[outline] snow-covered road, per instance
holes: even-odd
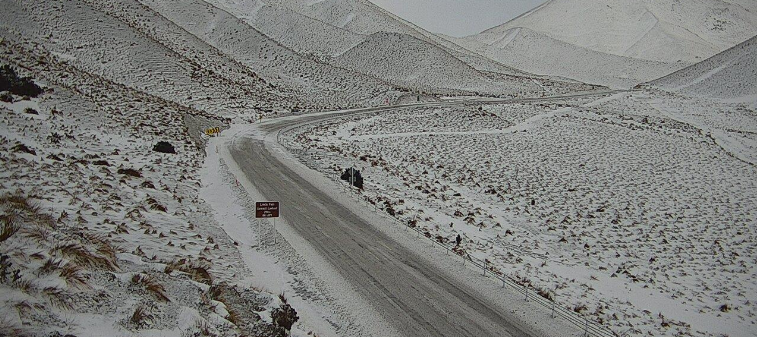
[[[581,332],[555,329],[556,322],[538,322],[530,312],[530,304],[515,300],[514,294],[492,296],[458,274],[465,274],[464,268],[449,269],[437,261],[431,261],[412,247],[399,242],[381,226],[387,226],[325,190],[309,173],[293,164],[275,140],[279,130],[342,115],[397,108],[388,107],[292,117],[277,119],[255,126],[248,132],[239,132],[231,135],[228,150],[231,157],[244,176],[239,178],[251,182],[257,194],[282,202],[282,215],[287,225],[301,238],[361,297],[394,329],[407,336],[512,336],[573,335]],[[460,102],[429,103],[423,106],[465,104]],[[440,260],[454,260],[441,254]]]

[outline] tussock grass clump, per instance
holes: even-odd
[[[62,267],[60,268],[59,275],[70,287],[80,288],[84,288],[88,287],[87,279],[84,275],[84,270],[79,266],[71,263],[67,263]]]
[[[195,322],[193,327],[189,330],[182,333],[182,336],[191,337],[207,337],[218,336],[211,327],[207,320],[198,318]]]
[[[176,270],[189,274],[192,279],[197,282],[212,285],[213,281],[212,277],[208,271],[210,267],[209,264],[198,261],[193,261],[186,259],[180,259],[167,264],[164,271],[167,275]]]
[[[37,154],[35,150],[21,143],[19,143],[11,149],[17,153],[26,153],[37,156]]]
[[[143,328],[149,326],[153,319],[154,318],[149,309],[149,308],[143,305],[138,305],[130,317],[129,320],[135,327],[139,328]]]
[[[70,242],[62,244],[56,245],[52,251],[60,254],[82,266],[112,271],[116,269],[115,261],[110,259],[109,257],[102,256],[92,252],[81,244],[76,242]]]
[[[111,244],[109,240],[105,236],[101,235],[97,235],[86,232],[83,232],[78,234],[82,239],[88,243],[97,247],[96,252],[102,256],[106,261],[105,261],[109,266],[109,270],[113,270],[118,269],[116,253],[117,255],[118,248]]]
[[[51,216],[42,212],[40,204],[32,199],[33,198],[17,193],[1,196],[0,199],[0,206],[3,207],[6,214],[2,215],[3,219],[14,222],[28,222],[33,224],[50,228],[55,228],[55,219]]]
[[[46,261],[37,271],[37,275],[40,276],[48,275],[63,268],[64,262],[63,260],[58,258],[50,257]]]
[[[61,288],[57,287],[47,287],[42,290],[43,294],[47,296],[50,303],[52,305],[62,309],[69,310],[73,308],[73,302],[70,294],[65,290]]]
[[[42,247],[50,238],[51,234],[47,227],[39,226],[31,226],[29,227],[23,228],[22,235],[23,236],[33,241]]]
[[[0,243],[5,241],[17,233],[20,227],[17,222],[15,213],[6,214],[0,215],[0,226],[2,226],[0,233]]]
[[[16,325],[9,321],[8,318],[2,317],[4,318],[0,318],[0,336],[4,336],[27,337],[31,337],[35,335],[23,329],[23,328]]]
[[[31,294],[34,290],[35,289],[34,285],[31,281],[20,276],[20,273],[15,273],[12,283],[12,285],[23,292],[27,294]]]
[[[129,168],[122,168],[118,169],[117,173],[124,175],[133,177],[137,178],[141,178],[142,176],[141,172],[140,172],[137,170]]]
[[[147,291],[154,295],[158,300],[166,302],[170,302],[170,300],[165,293],[165,288],[156,280],[152,277],[148,275],[144,274],[135,274],[131,280],[133,284],[140,285]]]
[[[151,197],[147,197],[146,201],[152,211],[153,210],[164,212],[167,212],[167,208],[159,203],[158,201]]]

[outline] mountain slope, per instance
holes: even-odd
[[[33,2],[3,1],[4,9],[0,26],[11,40],[32,39],[43,41],[44,46],[77,67],[116,82],[177,103],[221,115],[258,114],[276,111],[314,107],[328,107],[365,105],[401,95],[390,86],[376,79],[307,59],[269,39],[237,19],[200,1],[186,3],[160,2],[175,17],[168,18],[135,0],[102,0]],[[203,30],[200,35],[170,21],[182,15],[187,15],[182,20],[191,21],[193,17],[203,17],[201,22],[215,25],[213,29],[198,25]],[[214,46],[208,36],[212,35],[223,43]]]
[[[261,33],[238,18],[225,11],[200,0],[180,0],[166,1],[144,0],[143,3],[183,29],[242,64],[258,72],[264,77],[293,91],[297,97],[326,106],[333,107],[347,104],[351,102],[384,101],[386,95],[394,97],[394,88],[374,78],[331,66],[303,56],[283,46],[276,41]]]
[[[746,0],[632,0],[608,0],[600,2],[592,0],[552,0],[500,26],[487,30],[485,34],[501,34],[514,28],[526,28],[575,45],[604,53],[663,62],[675,62],[680,61],[692,63],[700,61],[735,45],[757,34],[757,2]]]
[[[651,86],[674,92],[679,92],[687,95],[726,99],[732,101],[757,103],[757,36],[756,36],[740,44],[706,60],[649,83]]]
[[[504,32],[494,31],[488,31],[477,35],[459,39],[453,41],[473,51],[509,66],[535,74],[565,77],[588,83],[617,87],[629,87],[635,84],[659,77],[681,68],[684,64],[667,64],[659,62],[635,59],[608,54],[576,46],[524,28],[515,28]]]
[[[336,63],[347,68],[358,70],[389,81],[394,81],[408,87],[424,89],[441,88],[456,91],[462,88],[470,90],[493,91],[497,90],[484,75],[436,46],[405,34],[391,33],[376,33],[370,35],[365,41],[336,58]],[[499,92],[509,92],[506,88]]]
[[[122,21],[86,3],[78,1],[59,1],[29,2],[3,1],[3,10],[0,15],[0,32],[9,39],[18,41],[35,40],[58,57],[79,68],[120,84],[187,106],[195,107],[221,116],[253,111],[255,107],[243,102],[281,101],[280,93],[249,71],[235,66],[229,61],[228,72],[219,67],[202,65],[202,57],[188,57],[160,43],[153,38],[132,27],[131,23]],[[189,49],[192,43],[187,43],[184,48]],[[219,57],[214,63],[225,60]]]
[[[293,10],[281,4],[271,4],[267,1],[245,1],[228,3],[228,1],[206,1],[217,7],[222,8],[251,26],[285,46],[298,52],[323,56],[329,56],[341,53],[363,41],[364,35],[310,17]]]
[[[425,42],[437,45],[448,53],[480,71],[514,75],[529,75],[518,70],[510,68],[469,51],[399,18],[367,1],[359,0],[332,0],[315,2],[298,0],[292,1],[273,0],[264,2],[259,0],[205,0],[231,13],[272,38],[301,53],[311,53],[321,56],[332,56],[339,54],[363,41],[369,35],[383,32],[405,34]]]

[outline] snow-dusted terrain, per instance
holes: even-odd
[[[262,35],[238,19],[203,2],[171,3],[187,11],[173,10],[157,13],[150,8],[134,0],[67,2],[10,2],[1,14],[7,31],[44,42],[45,46],[67,61],[85,70],[100,74],[119,83],[138,88],[184,105],[196,107],[214,113],[228,115],[258,110],[274,110],[293,107],[302,109],[314,104],[318,106],[334,106],[392,98],[396,91],[390,86],[371,78],[306,59]],[[184,22],[192,15],[204,14],[204,20]],[[261,106],[264,102],[276,102],[286,106]],[[214,29],[206,29],[205,23],[212,23]],[[256,101],[258,106],[245,104]],[[156,4],[172,5],[162,1]],[[180,15],[193,12],[185,18]]]
[[[530,284],[568,308],[593,317],[617,332],[648,335],[743,336],[755,334],[755,295],[757,291],[754,246],[757,191],[754,158],[757,149],[750,135],[757,131],[757,112],[747,107],[655,93],[618,94],[601,100],[565,100],[549,104],[486,105],[481,108],[413,109],[310,126],[297,131],[290,146],[307,148],[310,154],[304,159],[323,171],[355,165],[366,179],[365,198],[401,220],[418,226],[430,236],[449,243],[460,233],[465,252],[491,262],[498,270]]]
[[[453,252],[482,260],[490,271],[529,286],[602,332],[605,327],[622,336],[756,336],[757,126],[757,3],[752,0],[630,1],[553,0],[505,24],[466,38],[436,36],[364,0],[0,0],[0,74],[12,69],[44,89],[39,96],[0,91],[0,336],[347,336],[412,334],[403,324],[435,328],[407,308],[392,307],[398,291],[378,282],[394,282],[391,267],[371,275],[373,284],[339,274],[338,261],[320,254],[285,216],[278,228],[254,218],[254,202],[264,198],[226,150],[238,139],[264,137],[274,156],[297,176],[326,199],[367,220],[359,233],[381,233],[369,253],[417,251],[392,257],[391,263],[405,266],[420,283],[402,282],[421,301],[413,309],[454,302],[449,295],[470,300],[464,314],[446,321],[442,307],[432,321],[452,324],[459,318],[492,332],[476,308],[534,335],[580,335],[582,327],[553,318],[534,304],[526,304],[440,250],[426,249],[428,238],[451,247],[458,233],[463,241]],[[359,167],[366,189],[349,193],[329,178],[350,165]],[[409,104],[310,124],[297,124],[340,109]],[[604,86],[627,89],[643,82],[637,91],[570,95]],[[283,145],[299,156],[301,164],[276,143],[276,124],[295,127],[282,135]],[[359,292],[376,288],[385,305],[371,303]],[[210,138],[202,132],[213,126],[224,131],[221,138]],[[157,152],[159,142],[169,142],[176,153]],[[504,103],[489,97],[535,98]],[[285,321],[295,310],[299,318],[290,328]],[[421,232],[397,230],[395,220]],[[517,301],[517,309],[499,307]]]
[[[400,19],[365,0],[335,1],[273,1],[245,0],[211,0],[215,5],[237,15],[250,25],[296,51],[307,54],[330,64],[372,76],[397,85],[415,90],[441,94],[458,93],[480,93],[499,96],[540,95],[544,92],[544,87],[533,83],[529,78],[537,77],[472,52]],[[540,78],[552,91],[565,92],[573,90],[583,90],[579,84]]]
[[[542,33],[519,27],[504,31],[486,31],[480,34],[464,38],[448,38],[451,40],[472,50],[509,66],[527,71],[535,74],[555,76],[573,79],[588,83],[613,87],[628,88],[636,84],[660,77],[687,65],[683,63],[673,64],[624,57],[595,51],[552,38]]]
[[[552,0],[504,24],[465,38],[446,37],[451,41],[505,65],[537,74],[567,77],[585,82],[616,87],[628,87],[658,78],[703,60],[757,35],[757,3],[752,1],[705,0],[683,1],[628,1],[616,0],[599,2],[588,0]]]
[[[757,53],[757,34],[756,36],[711,58],[649,83],[649,85],[655,87],[692,96],[717,98],[732,102],[745,102],[757,106]]]
[[[77,335],[82,336],[185,336],[221,334],[276,333],[277,329],[270,321],[270,310],[281,304],[275,294],[253,289],[239,280],[245,269],[234,241],[217,225],[208,206],[199,200],[201,154],[190,140],[182,115],[193,115],[202,120],[201,113],[125,87],[51,59],[49,54],[4,41],[1,45],[3,63],[17,67],[43,85],[46,91],[39,98],[27,99],[13,95],[13,102],[3,102],[0,108],[0,136],[2,175],[0,202],[3,232],[0,250],[2,265],[0,288],[0,334],[7,336]],[[156,142],[168,140],[174,146],[175,154],[153,152]],[[223,120],[206,117],[206,126],[224,124]]]
[[[609,54],[669,63],[679,62],[694,63],[704,60],[757,34],[757,3],[750,0],[632,0],[607,0],[600,3],[592,0],[551,0],[538,7],[502,25],[485,31],[484,35],[496,34],[501,35],[514,28],[526,28],[574,45]]]

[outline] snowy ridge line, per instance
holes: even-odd
[[[525,283],[520,282],[514,278],[490,266],[486,259],[482,260],[463,252],[455,251],[454,248],[437,241],[429,234],[416,227],[411,227],[408,222],[404,222],[392,216],[389,220],[401,226],[412,229],[420,236],[422,235],[430,240],[431,244],[445,249],[446,255],[451,251],[462,257],[464,264],[466,259],[473,265],[483,270],[483,275],[502,282],[503,288],[507,285],[523,294],[526,301],[532,300],[546,309],[552,311],[552,318],[560,317],[571,324],[583,330],[586,336],[607,337],[616,337],[620,335],[596,321],[557,304],[555,301],[539,295],[538,290]],[[282,134],[301,127],[341,118],[348,114],[352,116],[409,107],[433,107],[463,105],[475,105],[496,102],[500,104],[545,101],[564,98],[600,95],[620,92],[625,90],[605,90],[594,92],[538,98],[516,99],[497,99],[461,100],[433,103],[419,103],[391,106],[340,111],[321,118],[285,126],[277,131],[276,140],[282,146],[302,160],[307,156],[308,150],[290,148],[280,141]],[[361,197],[360,193],[349,188],[353,195],[359,199],[365,201],[365,196]],[[345,185],[335,176],[334,181],[341,185]]]

